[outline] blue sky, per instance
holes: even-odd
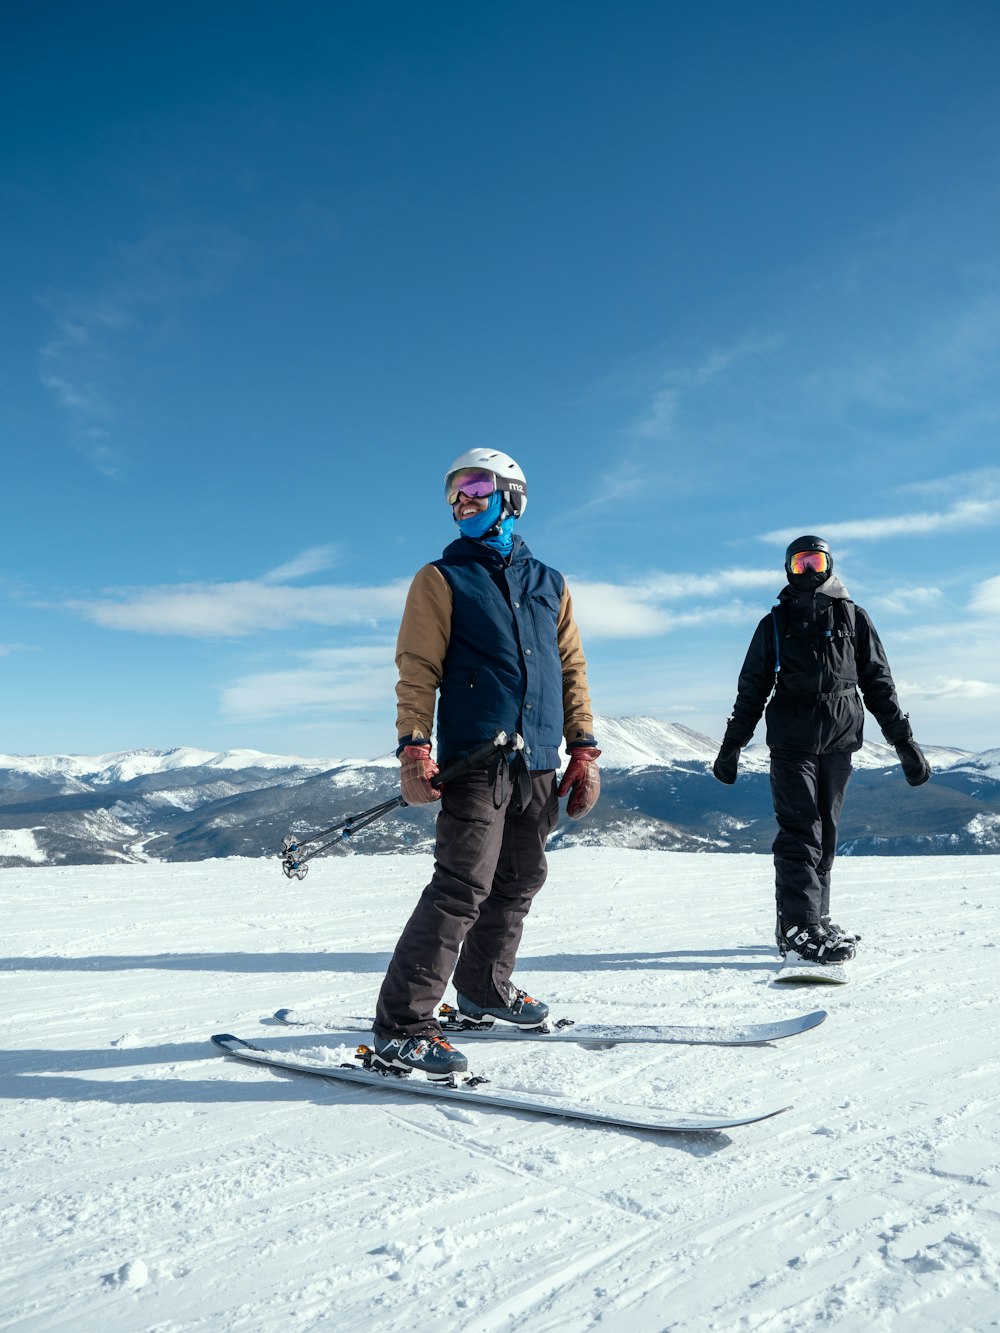
[[[393,642],[408,579],[455,535],[440,483],[450,459],[474,444],[504,449],[523,465],[531,499],[520,529],[534,552],[569,576],[586,642],[597,712],[649,714],[721,736],[749,635],[779,589],[785,540],[805,530],[828,536],[848,589],[874,615],[919,740],[979,750],[1000,744],[1000,177],[1000,11],[992,0],[831,5],[649,2],[431,3],[42,3],[5,9],[0,164],[0,429],[8,490],[0,568],[1,749],[21,754],[189,745],[335,756],[381,754],[394,742]]]

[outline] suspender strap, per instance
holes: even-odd
[[[772,608],[771,613],[774,631],[775,649],[775,672],[779,673],[781,668],[780,651],[780,639],[777,618],[777,606]]]

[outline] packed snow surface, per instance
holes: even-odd
[[[0,1231],[1,1327],[36,1331],[343,1330],[676,1333],[783,1333],[812,1328],[920,1333],[996,1328],[1000,1319],[1000,1033],[995,1016],[1000,914],[994,858],[846,859],[835,867],[834,915],[865,936],[848,987],[787,991],[769,985],[775,967],[769,858],[585,849],[553,853],[549,881],[527,923],[518,982],[562,1014],[593,1022],[699,1023],[770,1020],[824,1006],[830,1017],[810,1034],[758,1048],[469,1045],[470,1062],[502,1088],[695,1111],[735,1111],[790,1104],[779,1118],[724,1134],[668,1135],[593,1127],[271,1072],[223,1058],[207,1039],[221,1030],[282,1049],[353,1052],[335,1036],[268,1023],[278,1006],[369,1012],[393,944],[429,869],[429,859],[336,854],[315,863],[307,881],[289,885],[273,860],[0,871],[6,942],[0,1106],[4,1224]]]

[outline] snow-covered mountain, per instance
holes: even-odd
[[[595,717],[595,734],[602,752],[601,769],[628,769],[668,766],[676,762],[701,761],[712,762],[718,750],[718,742],[681,724],[667,723],[649,717],[628,716],[619,718]]]
[[[167,750],[144,749],[110,753],[97,756],[22,756],[0,755],[0,780],[4,771],[44,778],[59,778],[101,785],[131,781],[135,778],[193,768],[209,768],[221,771],[240,771],[248,768],[282,770],[297,768],[319,771],[340,764],[341,760],[307,759],[298,757],[268,754],[250,749],[233,750],[217,753],[190,747],[180,747]]]
[[[668,723],[646,717],[627,716],[618,718],[596,717],[594,726],[602,752],[601,769],[632,769],[648,767],[668,767],[693,760],[714,762],[720,742],[680,724]],[[923,748],[934,770],[941,771],[963,764],[973,764],[988,769],[993,764],[996,776],[1000,777],[1000,750],[988,751],[978,756],[964,750],[933,746]],[[855,769],[885,769],[898,765],[897,757],[892,746],[867,739],[853,761]],[[757,771],[767,770],[769,763],[768,752],[761,739],[754,742],[743,753],[741,765]]]
[[[963,753],[962,758],[949,767],[957,771],[966,772],[973,775],[1000,782],[1000,748],[994,748],[975,755]]]
[[[242,750],[221,752],[181,747],[167,750],[136,750],[92,756],[0,756],[0,865],[30,865],[277,855],[287,831],[301,835],[327,827],[395,795],[398,766],[391,752],[372,759],[307,758]],[[602,751],[603,793],[601,803],[585,821],[561,821],[554,844],[726,851],[767,851],[773,836],[766,747],[757,742],[743,753],[739,783],[725,789],[710,775],[719,742],[687,727],[647,717],[601,717],[594,723]],[[927,749],[936,777],[915,792],[904,784],[893,749],[870,740],[858,755],[841,831],[841,852],[974,853],[1000,850],[1000,748],[977,754],[939,746]],[[349,847],[361,853],[428,849],[433,835],[434,808],[401,810],[364,831]]]

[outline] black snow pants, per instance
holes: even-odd
[[[434,1014],[454,970],[455,989],[481,1006],[507,1004],[507,991],[529,906],[546,879],[545,841],[558,819],[555,773],[551,770],[531,773],[531,796],[521,810],[508,783],[500,790],[487,770],[476,770],[446,784],[437,821],[434,871],[398,941],[377,1001],[375,1028],[378,1035],[428,1035],[439,1031]]]
[[[824,754],[810,754],[776,749],[771,751],[770,774],[772,797],[779,830],[773,844],[778,922],[787,925],[819,924],[829,914],[830,876],[836,853],[838,825],[852,769],[851,753],[847,751]]]

